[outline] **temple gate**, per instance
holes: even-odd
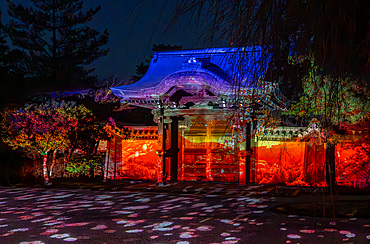
[[[279,92],[275,84],[263,80],[264,74],[268,67],[269,54],[261,47],[251,47],[249,48],[220,48],[158,52],[154,54],[147,72],[143,78],[135,84],[112,88],[113,93],[120,98],[122,102],[131,105],[151,109],[155,121],[158,125],[157,162],[157,182],[184,180],[235,182],[242,184],[255,181],[256,176],[255,167],[257,160],[257,141],[253,139],[258,127],[257,121],[263,116],[256,112],[263,109],[276,110],[284,110],[284,105],[278,98]]]
[[[158,52],[154,54],[147,72],[141,80],[134,84],[112,88],[113,93],[120,98],[122,102],[134,106],[150,109],[157,126],[124,126],[131,130],[131,138],[123,138],[113,132],[111,139],[102,150],[106,152],[106,158],[104,178],[113,180],[122,179],[134,179],[155,181],[162,185],[165,181],[208,181],[264,184],[278,184],[312,186],[325,186],[325,132],[320,131],[320,125],[314,119],[308,127],[274,125],[266,126],[267,112],[279,114],[285,107],[276,84],[264,80],[264,75],[268,67],[269,55],[261,46],[247,48],[220,48]],[[369,184],[370,166],[356,167],[361,164],[357,162],[359,150],[349,140],[336,145],[336,180],[341,185],[365,187]],[[353,134],[354,138],[362,135]]]

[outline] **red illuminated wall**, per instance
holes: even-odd
[[[144,127],[134,126],[136,127],[126,127],[130,132],[131,138],[123,140],[118,136],[112,137],[105,149],[106,153],[104,178],[112,180],[127,179],[147,180],[156,181],[157,177],[157,167],[159,158],[156,153],[158,148],[157,127],[150,126]]]
[[[151,180],[155,181],[157,176],[157,167],[158,155],[157,157],[156,152],[158,145],[157,140],[144,140],[141,139],[137,140],[126,140],[122,141],[122,161],[117,166],[117,178],[122,179],[127,178],[132,179],[136,179]]]
[[[344,143],[336,146],[336,179],[338,184],[342,185],[358,187],[366,187],[370,182],[370,166],[369,162],[370,160],[367,153],[365,153],[364,148],[369,147],[369,145],[362,145],[357,147],[350,143]]]
[[[204,122],[201,117],[198,117],[191,126],[180,129],[179,144],[180,151],[179,154],[179,179],[186,181],[204,181],[227,182],[239,182],[239,163],[237,157],[237,153],[234,147],[233,141],[229,136],[225,136],[225,133],[230,133],[230,129],[225,122],[219,121],[218,125],[209,123],[207,127],[205,119]],[[202,121],[205,123],[198,123]]]
[[[325,177],[325,149],[324,144],[313,144],[309,142],[283,142],[270,146],[260,146],[258,149],[258,163],[256,166],[256,183],[261,184],[267,183],[270,184],[277,184],[282,183],[288,185],[321,186],[326,186]],[[336,146],[336,178],[338,185],[358,187],[366,187],[370,182],[370,169],[369,160],[360,147],[354,148],[351,143],[341,143]]]
[[[283,184],[291,186],[325,186],[325,150],[324,143],[317,143],[297,141],[269,141],[259,140],[257,148],[252,148],[254,152],[251,158],[251,179],[258,184]],[[190,134],[186,135],[180,131],[179,140],[178,180],[195,181],[239,182],[240,167],[246,167],[240,164],[240,151],[236,151],[230,138],[209,133],[207,137],[198,127],[199,136]],[[115,139],[110,142],[110,150],[105,175],[106,179],[139,179],[156,181],[157,179],[159,157],[157,156],[158,142],[157,138],[147,139],[140,139],[121,140]],[[362,187],[368,186],[370,179],[370,172],[369,159],[360,146],[355,147],[350,143],[341,143],[336,146],[336,179],[339,185]],[[246,142],[242,140],[240,146]]]
[[[181,180],[190,181],[206,181],[229,182],[238,182],[238,176],[239,168],[238,162],[236,159],[234,150],[230,147],[228,147],[221,143],[210,142],[208,143],[200,143],[190,142],[186,139],[182,139],[186,142],[186,146],[180,153],[184,160],[179,163]]]
[[[288,185],[300,185],[304,186],[317,185],[321,185],[325,184],[325,158],[323,146],[314,145],[304,142],[270,142],[266,141],[261,143],[258,149],[258,162],[256,166],[256,183],[261,184],[277,184],[282,183]],[[264,146],[267,144],[272,144],[274,145]]]

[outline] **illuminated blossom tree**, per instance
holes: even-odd
[[[99,121],[91,112],[88,114],[77,114],[77,126],[70,129],[68,136],[70,143],[67,152],[64,156],[64,164],[66,167],[67,175],[74,175],[72,176],[85,175],[90,177],[94,176],[94,170],[98,168],[102,169],[104,161],[103,159],[103,155],[98,153],[98,147],[101,140],[107,140],[108,138],[107,132],[105,130],[105,122]],[[74,155],[73,152],[77,149],[79,149],[80,153]]]
[[[3,141],[14,149],[19,149],[31,157],[36,156],[41,156],[43,163],[43,176],[46,184],[49,182],[49,177],[47,159],[48,153],[57,150],[65,150],[69,147],[70,141],[70,130],[78,125],[78,116],[92,114],[84,105],[77,105],[73,102],[60,101],[54,100],[50,100],[40,104],[35,103],[27,104],[23,107],[19,109],[5,111],[2,125],[3,137]]]

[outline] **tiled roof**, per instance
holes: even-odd
[[[253,81],[257,81],[267,70],[271,55],[258,46],[244,48],[213,48],[205,49],[185,50],[171,51],[155,52],[152,59],[148,70],[144,77],[134,84],[112,88],[113,94],[120,96],[121,91],[138,91],[144,89],[157,87],[166,77],[174,73],[188,70],[199,71],[203,70],[209,72],[219,79],[229,83],[238,79],[243,80],[244,86],[249,86]]]

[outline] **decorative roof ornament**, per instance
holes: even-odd
[[[299,138],[302,140],[307,141],[311,141],[311,143],[321,142],[321,140],[325,140],[326,138],[325,134],[324,136],[324,131],[321,130],[320,125],[320,121],[315,118],[314,118],[308,122],[310,123],[307,127],[303,132],[303,133],[299,135]]]

